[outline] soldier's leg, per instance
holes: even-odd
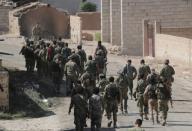
[[[158,105],[158,104],[157,100],[154,100],[154,109],[156,113],[156,122],[159,123],[160,123],[159,118]]]
[[[141,98],[139,98],[138,101],[139,112],[142,119],[143,121],[143,104],[141,100]]]
[[[95,131],[95,122],[96,120],[94,116],[91,116],[91,131]]]
[[[108,127],[111,127],[112,121],[111,119],[112,107],[110,102],[107,102],[106,105],[106,110],[108,122]]]
[[[128,105],[127,106],[128,98],[128,94],[127,96],[128,92],[128,88],[125,88],[124,91],[123,95],[124,93],[123,98],[124,96],[124,107],[125,113],[128,113],[127,109]]]
[[[150,99],[148,101],[148,106],[150,111],[151,117],[151,119],[154,125],[154,118],[153,105],[153,101],[154,100]]]
[[[113,120],[114,124],[113,122],[114,126],[113,124],[114,128],[117,128],[117,116],[118,108],[118,104],[116,105],[114,105],[113,114]]]
[[[133,99],[133,80],[129,80],[129,88],[130,92],[131,100]]]
[[[167,121],[167,114],[169,109],[168,105],[168,101],[166,100],[164,100],[163,103],[163,108],[164,106],[163,111],[163,122],[162,124],[164,127]]]

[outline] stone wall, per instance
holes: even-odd
[[[0,6],[0,35],[3,34],[5,34],[9,32],[9,13],[10,9],[11,8],[7,7]]]
[[[101,14],[98,12],[81,12],[77,13],[77,17],[78,16],[81,18],[82,22],[82,30],[101,30]]]
[[[8,110],[9,106],[9,76],[7,71],[0,69],[0,85],[3,89],[5,91],[1,92],[3,91],[0,91],[0,111],[5,110],[3,111]]]
[[[155,41],[155,56],[158,58],[164,58],[162,59],[168,58],[172,60],[176,60],[182,62],[187,65],[191,66],[192,62],[192,39],[191,39],[180,37],[164,34],[156,34]]]
[[[29,37],[31,37],[32,33],[32,29],[38,22],[41,27],[42,31],[42,37],[52,37],[50,36],[58,37],[60,36],[64,38],[68,38],[69,36],[69,16],[66,12],[57,10],[56,8],[50,7],[46,5],[40,4],[36,4],[20,8],[12,11],[10,14],[10,28],[12,33]]]
[[[81,44],[82,30],[81,22],[81,18],[77,16],[70,16],[70,33],[71,41],[76,44]]]

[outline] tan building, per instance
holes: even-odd
[[[179,37],[191,38],[192,34],[192,0],[102,0],[101,7],[102,17],[101,15],[102,23],[102,41],[113,43],[112,44],[121,46],[121,50],[123,54],[126,54],[134,56],[155,56],[157,52],[155,52],[155,45],[156,47],[155,38],[157,32],[161,34],[166,34]]]

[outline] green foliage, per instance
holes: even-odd
[[[98,32],[96,33],[95,34],[95,40],[97,41],[101,41],[101,34],[102,33]]]
[[[81,11],[86,12],[95,12],[97,9],[97,5],[93,3],[89,2],[85,2],[81,3],[80,7]]]

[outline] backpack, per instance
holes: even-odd
[[[156,90],[156,86],[154,85],[149,85],[148,96],[149,99],[157,99]]]

